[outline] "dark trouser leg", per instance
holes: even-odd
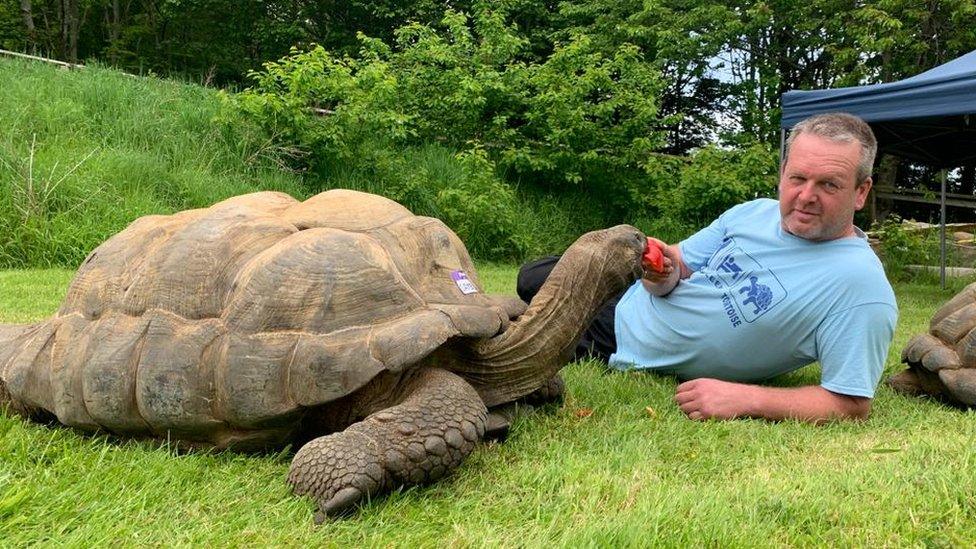
[[[614,314],[615,308],[622,294],[622,292],[608,301],[598,312],[581,337],[574,354],[574,358],[579,359],[594,357],[607,362],[611,354],[616,351],[616,340],[614,330]],[[524,264],[520,269],[517,280],[517,292],[522,301],[529,302],[539,290],[558,260],[560,256],[552,256]]]

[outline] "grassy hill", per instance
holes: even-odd
[[[300,177],[277,167],[274,151],[231,113],[222,112],[218,92],[203,87],[152,78],[135,77],[97,67],[69,71],[40,63],[0,59],[0,179],[0,267],[53,266],[76,266],[91,249],[141,215],[170,212],[205,206],[230,196],[263,189],[281,190],[299,198],[307,194]]]
[[[485,259],[510,260],[560,252],[582,233],[608,224],[590,197],[582,195],[551,196],[503,186],[475,157],[459,157],[456,151],[436,143],[402,149],[388,148],[381,142],[370,144],[366,156],[331,162],[310,173],[288,169],[303,152],[281,146],[222,98],[219,91],[188,83],[134,76],[95,66],[70,71],[41,63],[0,58],[0,246],[0,268],[75,267],[94,247],[142,215],[161,214],[210,205],[224,198],[258,190],[279,190],[301,199],[327,189],[341,187],[382,194],[403,204],[418,214],[441,218],[462,237],[472,255]]]

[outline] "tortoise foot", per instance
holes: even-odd
[[[315,439],[302,447],[296,455],[290,468],[288,480],[297,495],[310,495],[318,504],[318,511],[315,515],[315,521],[318,525],[327,517],[335,517],[351,512],[357,504],[365,498],[380,491],[386,483],[387,476],[382,465],[381,457],[371,450],[373,446],[367,437],[359,433],[343,432]]]
[[[897,392],[911,396],[929,396],[941,400],[947,399],[946,387],[941,379],[939,373],[930,371],[922,367],[911,365],[907,369],[891,376],[886,380],[887,384]]]
[[[350,426],[345,431],[313,439],[296,453],[289,474],[289,482],[297,494],[311,496],[318,505],[317,522],[349,512],[364,499],[396,486],[428,483],[439,479],[460,465],[484,434],[487,411],[476,391],[458,376],[443,370],[432,369],[421,372],[411,383],[407,397],[398,405],[381,410]]]
[[[511,425],[517,415],[532,410],[533,406],[517,403],[510,403],[500,406],[494,407],[489,411],[485,430],[484,439],[497,442],[504,442],[510,433]]]
[[[922,396],[926,393],[922,386],[921,380],[918,377],[912,370],[905,370],[889,377],[886,381],[887,385],[897,392],[912,396]]]
[[[523,402],[533,405],[541,405],[549,403],[562,403],[565,395],[565,383],[562,377],[557,373],[546,381],[543,385],[522,399]]]

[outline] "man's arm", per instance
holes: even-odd
[[[645,268],[642,278],[642,284],[649,293],[656,296],[664,296],[670,293],[681,279],[689,278],[693,271],[683,262],[678,244],[668,245],[657,239],[649,238],[655,243],[661,247],[664,258],[664,270],[660,273]]]
[[[817,424],[834,419],[862,420],[867,418],[871,409],[871,398],[848,396],[829,391],[819,386],[806,386],[794,388],[778,388],[729,382],[707,378],[701,378],[682,383],[677,387],[675,399],[682,411],[691,419],[697,420],[712,419],[731,419],[739,417],[751,417],[772,420],[795,419]]]

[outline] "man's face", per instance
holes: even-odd
[[[782,168],[779,186],[779,202],[783,228],[793,235],[812,241],[825,241],[854,235],[853,222],[854,212],[862,208],[871,186],[870,177],[858,187],[856,179],[857,166],[860,160],[861,145],[855,142],[846,143],[832,141],[812,134],[801,134],[794,140],[786,163]]]

